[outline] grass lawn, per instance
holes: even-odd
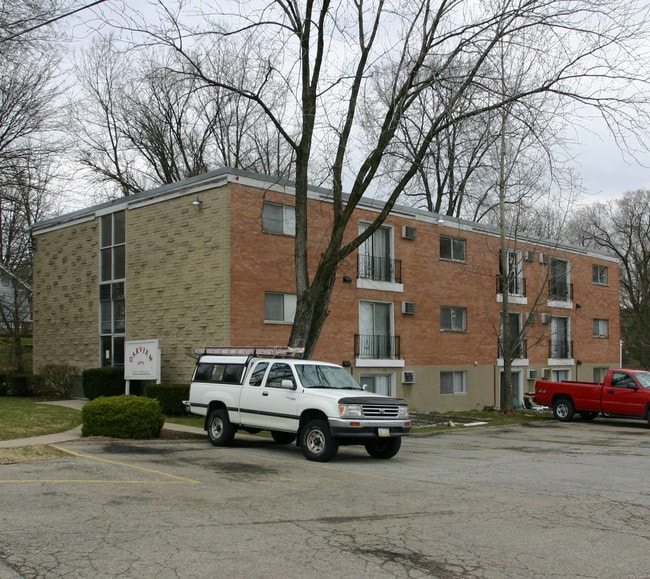
[[[19,438],[36,436],[66,431],[72,429],[81,424],[81,412],[74,409],[43,404],[28,398],[2,397],[0,401],[0,440],[7,440]]]

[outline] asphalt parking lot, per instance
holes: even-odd
[[[1,539],[0,544],[0,578],[13,577],[315,577],[648,577],[650,566],[650,431],[644,422],[597,420],[593,423],[542,422],[507,428],[467,428],[405,439],[398,457],[387,461],[371,459],[361,447],[342,447],[333,463],[309,463],[294,446],[281,447],[262,437],[238,436],[233,447],[219,450],[203,440],[173,441],[82,440],[59,445],[66,453],[64,459],[0,466]]]

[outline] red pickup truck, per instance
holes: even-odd
[[[626,369],[609,369],[603,383],[568,381],[557,382],[538,380],[535,385],[535,401],[539,404],[550,406],[556,419],[562,421],[571,421],[576,411],[583,419],[592,420],[600,413],[610,416],[647,419],[650,425],[650,372]]]

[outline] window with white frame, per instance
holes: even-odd
[[[499,264],[500,272],[501,277],[505,275],[508,284],[508,292],[512,295],[525,295],[525,289],[523,275],[523,262],[521,250],[507,249],[506,267],[507,269],[504,273],[501,260]]]
[[[572,298],[572,290],[570,280],[570,272],[569,261],[552,257],[550,265],[550,299],[560,301],[570,301]]]
[[[99,289],[101,366],[120,366],[124,364],[124,348],[126,319],[125,296],[125,249],[126,245],[125,218],[125,211],[120,211],[100,217],[100,284]]]
[[[467,391],[467,373],[464,371],[442,371],[440,374],[440,394],[465,394]]]
[[[295,236],[295,208],[291,206],[267,202],[264,202],[263,209],[263,231],[269,233],[279,234],[291,236]]]
[[[593,319],[593,333],[594,337],[601,338],[608,338],[609,333],[608,330],[608,319]]]
[[[297,296],[294,294],[270,292],[265,292],[264,310],[264,318],[265,322],[287,323],[292,323],[294,319],[295,315],[297,300]]]
[[[382,395],[393,396],[391,375],[387,374],[362,374],[360,377],[360,382],[366,391]]]
[[[390,282],[401,281],[398,269],[399,263],[393,259],[392,240],[392,229],[389,227],[380,227],[360,246],[358,254],[358,275],[360,279],[366,279],[375,281]],[[368,228],[368,224],[361,223],[359,229],[361,234]]]
[[[592,278],[594,284],[604,285],[608,285],[608,269],[606,266],[598,265],[593,265],[592,270]]]
[[[360,306],[359,331],[359,342],[358,349],[360,357],[375,359],[392,359],[396,353],[395,339],[393,335],[393,304],[389,302],[361,301]]]
[[[440,259],[465,262],[466,258],[466,239],[445,236],[440,235]]]
[[[467,309],[462,307],[442,306],[440,308],[440,329],[444,331],[467,331]]]
[[[567,369],[552,369],[552,381],[559,382],[567,380],[570,380],[570,371]]]

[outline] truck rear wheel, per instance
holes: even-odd
[[[366,451],[372,458],[387,459],[394,457],[398,452],[401,446],[401,437],[396,437],[394,438],[379,438],[365,444]]]
[[[560,398],[553,403],[553,413],[555,418],[560,421],[568,422],[572,420],[575,412],[574,406],[570,398]]]
[[[236,430],[229,419],[227,410],[224,408],[218,408],[210,411],[207,422],[207,431],[210,442],[215,446],[225,446],[230,444],[234,438]]]
[[[332,459],[336,454],[338,450],[338,442],[332,435],[327,421],[322,419],[315,419],[308,422],[302,429],[300,433],[300,444],[303,454],[308,460],[320,462],[326,462]]]

